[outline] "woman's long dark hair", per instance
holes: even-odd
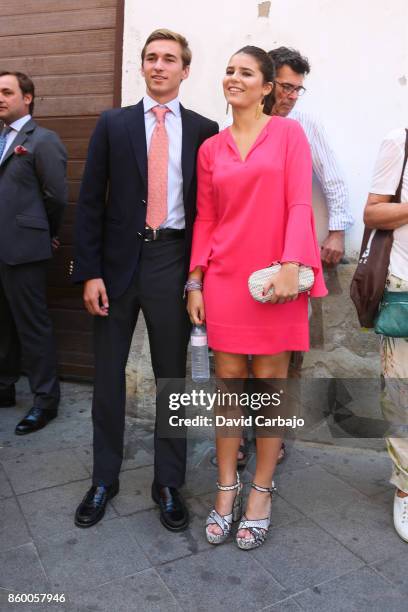
[[[274,64],[267,52],[257,46],[247,45],[237,51],[235,54],[243,53],[254,58],[264,78],[264,82],[274,82],[276,73]],[[270,115],[275,101],[273,91],[265,97],[263,112],[268,115]]]

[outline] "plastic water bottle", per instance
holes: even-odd
[[[194,325],[191,332],[191,357],[192,377],[193,381],[198,383],[207,381],[210,379],[209,358],[207,336],[205,325]]]

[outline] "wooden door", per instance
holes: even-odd
[[[76,204],[90,135],[101,111],[120,104],[124,0],[0,0],[0,70],[17,70],[27,73],[34,80],[36,91],[34,117],[39,124],[56,131],[62,139],[68,151],[69,204],[60,233],[61,246],[49,268],[49,303],[57,341],[60,373],[62,377],[89,380],[93,375],[91,317],[84,311],[80,288],[72,285],[69,275],[69,265],[73,255],[73,226]]]

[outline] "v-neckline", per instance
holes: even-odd
[[[240,151],[233,135],[231,131],[231,127],[227,128],[230,140],[238,156],[240,163],[245,164],[249,156],[253,150],[259,143],[260,139],[264,136],[267,128],[274,117],[272,115],[270,118],[260,131],[256,138],[249,149],[245,157],[246,158],[242,158]]]

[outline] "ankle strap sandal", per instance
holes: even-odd
[[[253,488],[259,492],[263,492],[272,494],[277,491],[274,481],[272,481],[272,485],[269,489],[269,487],[262,487],[253,482],[250,483],[251,488]]]
[[[231,485],[222,485],[217,481],[217,489],[221,491],[237,491],[233,502],[231,514],[221,516],[214,507],[207,517],[206,524],[206,533],[207,541],[212,544],[220,544],[224,542],[231,532],[232,522],[238,521],[242,514],[242,484],[240,480],[238,472],[237,473],[237,480],[235,484]],[[223,533],[215,534],[208,530],[208,527],[214,524],[218,525],[222,532]]]
[[[266,538],[270,525],[271,509],[267,518],[257,519],[250,520],[244,515],[238,527],[238,530],[245,529],[249,531],[252,536],[248,538],[236,537],[236,542],[239,548],[246,550],[254,549],[262,545]],[[277,490],[273,481],[271,487],[262,487],[253,482],[251,483],[251,487],[257,491],[263,493],[268,493],[272,497],[273,493]]]

